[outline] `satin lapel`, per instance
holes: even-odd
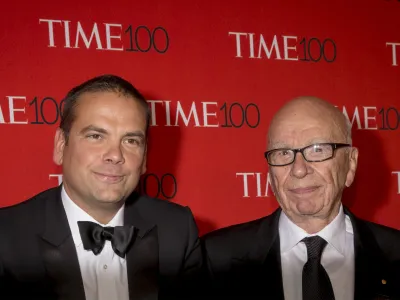
[[[269,288],[267,292],[269,295],[273,295],[272,299],[284,299],[283,289],[282,274],[281,267],[280,244],[279,235],[277,235],[267,256],[264,263],[264,268],[266,276],[265,279],[268,284]]]
[[[265,224],[261,228],[259,235],[259,240],[263,241],[260,246],[259,251],[263,249],[268,249],[265,254],[263,265],[263,270],[265,277],[260,279],[265,282],[264,285],[260,281],[260,286],[264,286],[264,288],[267,283],[268,287],[266,294],[266,298],[270,298],[276,300],[283,300],[284,298],[282,277],[281,262],[280,249],[279,226],[279,219],[281,211],[280,208],[273,213],[271,220],[269,224]],[[273,235],[270,235],[272,231]],[[269,234],[270,238],[267,238]]]
[[[254,246],[243,260],[244,264],[248,265],[243,282],[248,288],[248,294],[252,296],[252,299],[267,299],[282,300],[284,299],[282,278],[280,250],[279,227],[279,217],[282,210],[278,209],[269,217],[268,217],[260,224],[259,229],[255,237],[255,241]]]
[[[135,234],[126,256],[129,288],[129,298],[132,300],[154,300],[158,299],[159,280],[159,255],[158,232],[156,226],[142,217],[137,206],[137,199],[131,199],[126,203],[124,219],[124,223],[132,225],[135,227]]]
[[[45,206],[45,229],[43,234],[39,239],[39,243],[43,256],[43,260],[47,275],[58,300],[85,300],[85,293],[77,255],[75,246],[73,241],[65,211],[61,199],[61,189],[58,189],[56,196],[52,199],[48,199]]]
[[[389,294],[388,292],[390,288],[389,284],[382,284],[382,280],[388,279],[388,276],[385,261],[373,235],[366,225],[366,223],[358,219],[347,209],[345,209],[345,213],[349,216],[352,223],[354,235],[355,268],[355,278],[354,299],[357,300],[382,299],[391,299],[389,298],[384,298]]]

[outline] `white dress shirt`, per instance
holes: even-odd
[[[124,205],[108,224],[101,224],[95,220],[72,201],[67,194],[63,186],[62,189],[62,201],[68,220],[72,235],[76,248],[79,263],[85,291],[86,300],[129,300],[129,296],[126,265],[126,260],[114,253],[110,241],[106,241],[105,245],[101,253],[97,256],[90,250],[84,250],[77,221],[89,221],[94,222],[103,226],[123,226]]]
[[[351,222],[348,216],[344,214],[342,204],[339,213],[334,220],[319,232],[311,235],[293,223],[282,210],[279,222],[279,228],[281,260],[283,283],[285,300],[307,300],[302,298],[302,273],[303,267],[307,260],[307,249],[302,239],[309,236],[318,235],[326,240],[327,244],[322,253],[321,263],[328,274],[334,291],[335,299],[340,300],[354,300],[354,252],[353,229]]]

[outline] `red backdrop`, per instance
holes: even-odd
[[[53,136],[59,121],[63,97],[70,88],[96,75],[114,73],[131,81],[148,99],[153,111],[148,172],[142,179],[140,188],[150,195],[191,206],[202,234],[216,228],[257,218],[272,212],[277,206],[268,183],[268,166],[263,157],[269,120],[276,110],[289,99],[302,95],[311,95],[323,98],[338,106],[353,122],[354,145],[360,148],[359,167],[355,184],[345,192],[344,201],[355,213],[364,218],[400,229],[400,160],[399,156],[400,136],[400,32],[400,2],[396,0],[348,1],[217,1],[206,0],[182,1],[85,1],[72,0],[61,4],[56,1],[8,1],[2,4],[0,15],[0,120],[1,148],[0,163],[1,189],[0,206],[6,206],[23,201],[40,191],[58,185],[61,171],[52,161]]]

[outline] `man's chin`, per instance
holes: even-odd
[[[317,205],[315,202],[311,201],[304,200],[302,201],[296,201],[295,206],[294,212],[297,212],[298,215],[303,216],[313,216],[319,214],[323,208],[323,206],[321,205]]]
[[[315,206],[301,206],[297,207],[298,214],[304,216],[315,216],[319,214],[320,214],[321,210],[323,209]]]
[[[109,204],[113,204],[118,203],[124,200],[125,198],[122,193],[110,193],[109,191],[107,192],[102,193],[95,195],[95,197],[96,201],[105,205]]]

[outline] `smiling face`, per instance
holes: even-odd
[[[87,206],[115,204],[124,200],[131,194],[138,184],[140,176],[146,171],[146,114],[143,107],[134,99],[115,92],[88,92],[81,95],[75,110],[75,116],[67,141],[62,130],[58,128],[55,138],[54,161],[63,167],[63,184],[68,195],[75,203],[83,203]]]
[[[301,153],[297,153],[295,160],[291,165],[284,166],[270,167],[272,186],[277,199],[282,209],[290,219],[296,223],[308,218],[316,218],[330,220],[335,217],[340,206],[341,198],[345,186],[350,186],[354,179],[357,162],[358,153],[356,148],[341,148],[336,150],[333,158],[322,162],[306,162]],[[343,115],[331,105],[320,100],[304,98],[290,102],[275,116],[270,128],[269,135],[268,149],[289,148],[301,148],[316,143],[347,143],[346,121]]]

